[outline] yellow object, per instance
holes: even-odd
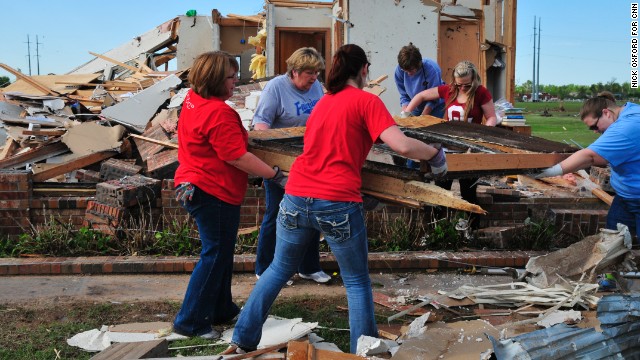
[[[249,66],[249,70],[253,72],[252,79],[260,79],[266,77],[266,62],[267,60],[265,56],[260,54],[253,54],[251,62]]]
[[[266,46],[266,35],[267,37],[266,29],[263,29],[258,32],[256,36],[250,36],[248,39],[248,43],[256,47],[261,47],[263,50]]]

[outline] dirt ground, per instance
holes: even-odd
[[[89,301],[94,302],[117,302],[182,301],[189,279],[188,273],[181,275],[98,275],[62,276],[8,276],[0,278],[0,304],[9,305],[13,304],[25,307],[45,307],[52,304]],[[432,294],[440,290],[448,291],[453,290],[466,283],[477,285],[499,284],[512,281],[509,277],[489,275],[471,275],[446,272],[426,273],[422,272],[410,273],[381,273],[371,274],[372,282],[374,290],[392,296],[416,296]],[[325,297],[344,296],[345,290],[339,278],[335,277],[327,284],[321,284],[295,277],[294,284],[283,289],[281,296],[307,295]],[[234,296],[238,301],[246,300],[257,280],[253,274],[234,274],[232,290]]]

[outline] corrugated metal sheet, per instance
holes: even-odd
[[[489,336],[493,344],[495,354],[497,359],[542,360],[587,359],[591,360],[602,359],[640,359],[640,294],[631,295],[611,295],[603,297],[598,304],[597,315],[601,323],[602,332],[597,332],[594,328],[586,329],[573,327],[563,324],[521,335],[510,339],[498,340]]]

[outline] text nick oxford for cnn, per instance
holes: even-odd
[[[630,52],[631,57],[630,58],[630,87],[637,90],[639,83],[639,48],[638,38],[639,30],[639,22],[638,3],[630,3],[630,16],[631,20],[630,27],[630,38],[631,36],[630,45],[631,45]]]

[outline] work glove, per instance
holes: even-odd
[[[561,166],[558,164],[554,165],[554,166],[529,174],[529,176],[538,179],[549,177],[559,176],[563,175],[563,171]]]
[[[288,180],[288,176],[284,175],[284,174],[277,165],[272,168],[276,171],[276,174],[271,178],[267,180],[269,180],[273,182],[279,186],[284,189],[286,184]]]
[[[363,207],[365,211],[371,211],[375,210],[380,203],[378,199],[372,196],[364,194],[361,194],[361,195],[363,202]]]
[[[183,183],[182,183],[176,188],[175,193],[175,197],[176,201],[178,201],[183,204],[186,204],[186,201],[190,201],[192,200],[195,189],[195,188],[191,183],[187,182]]]
[[[401,111],[400,116],[400,118],[407,118],[413,116],[411,112],[403,111]]]
[[[437,154],[427,161],[431,168],[433,175],[437,178],[444,177],[446,174],[448,169],[445,154],[443,148],[440,148]]]

